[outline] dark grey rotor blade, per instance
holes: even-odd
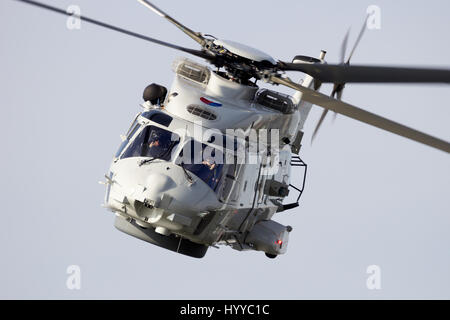
[[[196,32],[185,26],[170,16],[148,1],[146,0],[138,0],[139,2],[156,13],[160,16],[163,17],[173,24],[182,31],[202,46],[204,46],[206,42],[199,32]]]
[[[361,29],[357,39],[354,45],[346,62],[348,64],[349,64],[352,57],[362,38],[367,27],[367,23],[369,16],[368,14]]]
[[[325,108],[323,111],[321,116],[316,126],[312,135],[311,141],[311,145],[314,140],[329,110]],[[343,92],[344,86],[339,84],[335,84],[331,94],[330,95],[331,99],[335,97],[335,95],[338,100],[341,100]],[[337,117],[337,113],[333,111],[333,122],[335,121]]]
[[[318,122],[313,132],[311,140],[311,144],[312,144],[323,122],[328,112],[328,109],[324,109]]]
[[[336,99],[338,100],[342,100],[343,90],[343,89],[339,91],[336,94]],[[337,117],[337,113],[335,112],[333,112],[332,124],[333,123],[336,121]]]
[[[67,12],[65,10],[54,7],[49,5],[34,1],[26,0],[14,0],[24,3],[39,7],[45,9],[68,16],[72,16],[80,18],[80,20],[100,26],[109,29],[134,37],[151,42],[167,47],[185,52],[204,59],[211,60],[213,57],[205,52],[198,50],[186,48],[163,41],[130,31],[96,20],[83,16],[77,16]]]
[[[285,71],[299,71],[308,74],[314,78],[324,83],[450,83],[450,69],[429,69],[397,67],[375,66],[368,66],[316,64],[296,63],[289,63],[280,61],[278,65],[279,69]]]
[[[297,84],[288,78],[283,78],[276,76],[272,76],[270,79],[273,83],[280,84],[301,92],[304,100],[314,104],[362,122],[404,137],[446,152],[450,154],[450,143],[446,141],[439,139],[408,127],[390,120],[369,112],[339,100],[334,99],[323,94]]]
[[[345,57],[347,49],[348,40],[350,32],[350,27],[347,32],[341,45],[340,59],[339,62],[343,64],[345,63]]]

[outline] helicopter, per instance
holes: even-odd
[[[286,253],[292,227],[283,225],[273,220],[274,214],[297,208],[305,186],[307,166],[300,156],[305,124],[313,104],[324,109],[312,135],[314,140],[326,115],[330,111],[449,153],[450,143],[372,113],[342,101],[342,93],[348,83],[450,83],[450,70],[397,67],[351,65],[350,60],[365,30],[364,25],[348,58],[345,57],[348,33],[343,41],[340,64],[327,64],[324,50],[316,57],[297,55],[289,62],[278,60],[261,51],[242,44],[194,31],[182,24],[147,0],[137,0],[143,5],[174,25],[199,45],[201,49],[190,49],[143,35],[36,1],[16,0],[163,46],[178,50],[206,61],[204,65],[188,58],[177,59],[173,65],[175,77],[170,89],[154,83],[144,88],[142,110],[134,117],[114,157],[105,179],[106,190],[104,206],[115,214],[115,227],[122,232],[157,246],[195,258],[203,258],[210,247],[227,246],[239,251],[254,250],[264,252],[269,259]],[[295,90],[292,96],[270,89],[260,88],[258,81],[275,86],[282,86]],[[302,72],[305,76],[299,84],[286,76],[286,72]],[[333,84],[332,93],[327,95],[320,92],[322,84]],[[302,179],[299,186],[292,185],[292,175],[298,170]],[[297,199],[293,202],[285,203],[294,192]]]

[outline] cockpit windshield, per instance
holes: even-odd
[[[171,159],[171,154],[175,147],[180,142],[180,137],[174,133],[151,125],[145,127],[128,147],[122,156],[122,158],[137,157],[149,157],[157,159],[162,159],[168,161]]]
[[[192,140],[184,146],[177,159],[176,163],[195,175],[207,184],[215,191],[216,191],[224,171],[224,167],[229,166],[224,163],[224,159],[223,152],[218,149]]]

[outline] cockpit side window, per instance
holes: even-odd
[[[114,157],[116,159],[120,156],[125,147],[126,147],[133,136],[138,130],[140,127],[140,123],[138,122],[138,118],[141,113],[138,113],[134,119],[127,132]]]
[[[122,159],[132,157],[147,157],[166,160],[166,161],[170,161],[173,151],[180,140],[180,137],[174,133],[152,125],[145,127],[136,137],[131,143],[122,156]]]
[[[120,156],[122,152],[129,142],[128,138],[127,140],[126,138],[120,145],[114,157],[116,159]]]
[[[140,124],[138,123],[136,123],[130,130],[128,133],[127,138],[127,140],[131,140],[131,139],[140,127]]]

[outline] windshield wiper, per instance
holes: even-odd
[[[184,166],[184,162],[180,162],[182,163],[180,165],[183,170],[186,177],[188,181],[188,182],[192,184],[193,183],[193,179],[191,175],[188,172]]]
[[[171,152],[175,145],[179,143],[179,141],[173,141],[170,146],[165,150],[163,150],[160,154],[155,157],[149,158],[151,159],[146,159],[142,160],[139,164],[139,166],[141,166],[145,164],[149,163],[156,159],[161,159],[166,156],[169,152]]]
[[[139,163],[139,167],[145,164],[147,164],[158,158],[159,157],[152,157],[152,158],[141,160]]]

